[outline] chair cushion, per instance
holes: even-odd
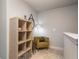
[[[45,38],[43,37],[41,37],[39,41],[40,42],[45,42]]]

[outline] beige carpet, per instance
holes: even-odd
[[[45,49],[38,51],[34,54],[32,55],[31,59],[63,59],[63,55],[61,51],[58,51],[49,49],[47,50],[48,49]]]

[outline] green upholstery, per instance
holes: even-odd
[[[39,49],[40,48],[48,48],[49,46],[49,38],[47,37],[34,37],[34,41],[35,47]]]

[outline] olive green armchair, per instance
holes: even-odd
[[[34,37],[34,41],[35,47],[39,49],[40,48],[49,48],[49,38],[47,37]]]

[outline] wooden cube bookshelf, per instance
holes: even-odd
[[[12,18],[10,20],[10,34],[9,38],[10,36],[9,43],[9,59],[30,59],[25,56],[28,54],[30,55],[31,54],[32,46],[32,22],[31,21],[27,21],[23,19],[16,17]],[[28,52],[29,50],[30,52],[31,53]]]

